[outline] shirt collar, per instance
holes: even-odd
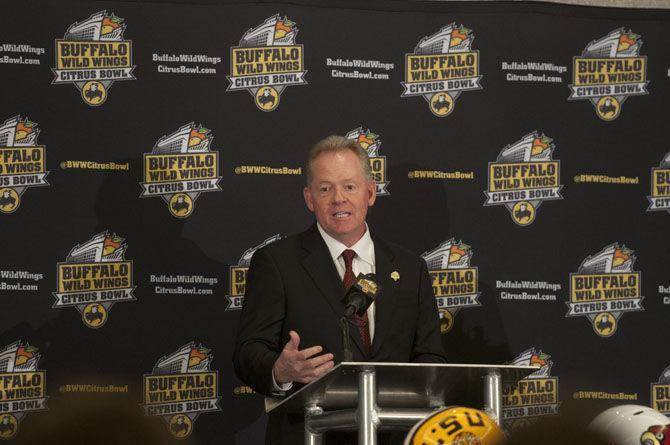
[[[366,230],[362,237],[352,246],[348,247],[325,232],[325,231],[317,221],[317,227],[322,237],[325,242],[330,254],[334,261],[338,261],[339,258],[344,250],[349,249],[354,250],[359,258],[369,264],[374,266],[374,245],[371,237],[369,228],[366,222]]]

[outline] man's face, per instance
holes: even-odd
[[[365,232],[365,221],[368,208],[374,204],[376,197],[376,188],[373,181],[368,181],[363,175],[359,159],[351,150],[344,149],[336,152],[325,152],[319,155],[312,163],[312,181],[303,191],[306,204],[310,211],[314,212],[317,220],[323,229],[331,236],[349,247],[357,242]]]

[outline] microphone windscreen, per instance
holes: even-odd
[[[349,316],[355,313],[361,316],[374,301],[379,294],[381,289],[380,285],[375,280],[376,278],[374,274],[359,274],[356,279],[343,298],[343,303],[345,306],[345,315]]]

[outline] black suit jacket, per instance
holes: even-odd
[[[343,345],[338,321],[345,311],[341,299],[346,292],[327,247],[315,224],[310,229],[297,235],[277,241],[257,251],[251,260],[234,354],[234,363],[237,376],[259,393],[270,395],[272,391],[272,367],[289,338],[288,331],[295,330],[300,336],[300,349],[320,344],[326,352],[333,352],[335,364],[343,361]],[[353,361],[414,362],[445,362],[439,328],[439,319],[435,300],[425,262],[421,258],[401,247],[384,241],[372,234],[375,252],[375,267],[377,279],[381,286],[381,293],[375,301],[375,331],[370,355],[364,355],[361,338],[356,328],[350,329]],[[276,420],[270,418],[269,432]],[[391,279],[392,272],[397,272],[397,280]]]

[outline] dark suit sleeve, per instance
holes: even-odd
[[[248,273],[243,307],[240,320],[233,359],[236,375],[257,392],[270,396],[272,392],[272,368],[283,347],[281,336],[283,322],[285,315],[285,293],[281,275],[274,259],[266,249],[260,249],[253,255]]]
[[[446,363],[446,358],[443,347],[439,326],[439,316],[434,295],[425,261],[421,259],[421,263],[419,291],[419,311],[411,358],[412,362],[441,363]]]

